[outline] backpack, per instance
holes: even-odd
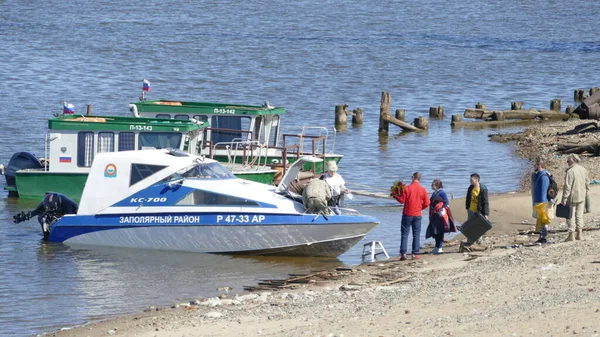
[[[553,175],[548,172],[546,172],[547,175],[549,179],[549,185],[547,191],[547,198],[549,201],[554,200],[557,198],[559,189],[556,180]]]

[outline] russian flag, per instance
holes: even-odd
[[[146,92],[149,92],[150,90],[150,82],[146,79],[143,80],[143,85],[142,90]]]
[[[75,112],[74,105],[72,104],[67,104],[65,101],[63,108],[63,113],[66,114],[74,114]]]
[[[59,162],[62,163],[71,163],[71,156],[60,156],[59,158]]]

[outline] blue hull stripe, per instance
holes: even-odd
[[[288,225],[292,226],[305,225],[323,225],[346,224],[379,223],[377,218],[369,216],[330,216],[326,219],[322,216],[315,216],[314,214],[282,215],[251,213],[199,213],[163,214],[159,213],[146,215],[107,215],[85,216],[66,216],[61,219],[52,227],[49,240],[55,242],[62,242],[78,235],[99,231],[115,229],[158,226],[165,227],[200,226],[257,226]]]

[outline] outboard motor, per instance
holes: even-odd
[[[62,194],[56,193],[47,193],[38,208],[41,208],[41,212],[38,216],[38,220],[43,230],[44,239],[48,240],[51,228],[64,214],[76,214],[78,209],[78,204]]]
[[[32,154],[28,152],[16,152],[11,158],[6,168],[5,173],[5,177],[7,186],[16,186],[15,178],[17,170],[26,169],[40,169],[44,167],[39,160],[39,159]]]
[[[66,214],[76,214],[78,210],[78,204],[73,201],[66,196],[58,193],[49,192],[40,203],[35,210],[28,212],[22,212],[13,216],[14,220],[14,223],[18,223],[26,221],[35,216],[38,216],[38,221],[41,225],[44,237],[44,240],[48,240],[53,225]]]

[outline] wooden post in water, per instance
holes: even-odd
[[[460,123],[462,120],[462,116],[459,114],[455,114],[451,116],[451,126],[453,126],[457,123]]]
[[[357,108],[353,110],[352,123],[353,126],[359,126],[363,124],[363,112],[361,108]]]
[[[575,107],[570,105],[566,107],[565,113],[567,114],[571,114],[575,111]]]
[[[385,115],[390,115],[391,96],[389,92],[382,92],[381,98],[380,111],[379,129],[378,130],[379,133],[386,133],[386,135],[389,131],[389,122],[386,120]]]
[[[429,122],[428,119],[422,116],[420,116],[414,119],[414,126],[422,130],[427,130],[429,126]]]
[[[591,88],[590,88],[589,92],[589,96],[591,96],[595,93],[600,90],[600,88],[598,87],[593,87]]]
[[[92,114],[92,106],[93,105],[89,104],[87,106],[87,116],[91,116]]]
[[[335,108],[335,127],[345,128],[347,125],[347,117],[346,112],[344,107],[347,107],[347,105],[336,105]]]
[[[581,102],[581,98],[582,94],[581,93],[581,89],[575,89],[575,91],[573,93],[573,100],[576,102]]]
[[[559,99],[552,99],[550,103],[550,110],[560,112],[561,110],[561,100]]]
[[[444,118],[444,109],[442,106],[439,106],[435,107],[430,107],[429,111],[429,115],[432,119],[434,118],[439,120]]]
[[[399,120],[404,122],[405,120],[405,110],[403,109],[397,109],[395,112],[395,118]]]
[[[511,110],[522,110],[523,102],[521,101],[513,101],[515,102],[511,102]]]
[[[582,102],[588,95],[587,91],[582,89],[576,89],[575,92],[574,97],[575,95],[574,100],[577,102]]]
[[[479,102],[475,105],[475,109],[480,109],[485,110],[486,108],[485,104],[483,104]]]

